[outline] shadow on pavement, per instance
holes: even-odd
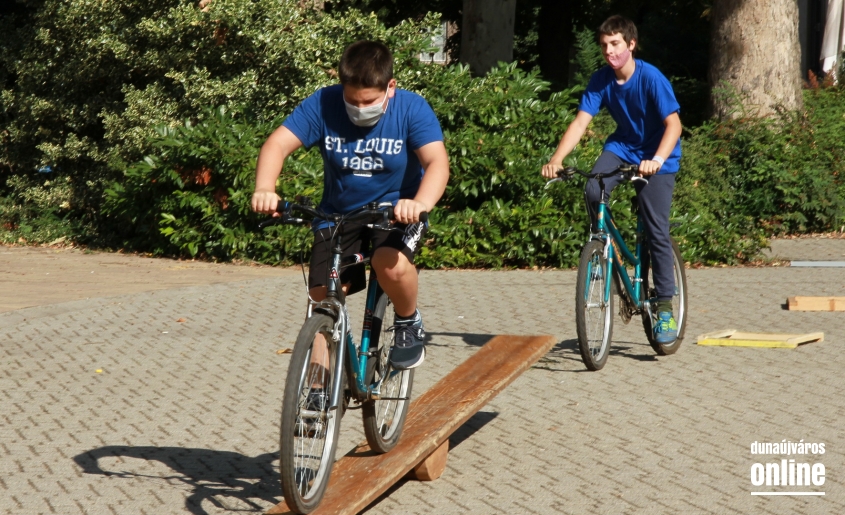
[[[498,416],[498,413],[492,412],[479,411],[471,417],[449,437],[449,448],[450,452]],[[402,478],[364,509],[361,513],[365,513],[376,506],[383,500],[407,483],[411,479]],[[448,460],[447,463],[447,470],[443,473],[448,475]]]
[[[650,352],[651,348],[646,344],[632,344],[626,347],[611,343],[610,352],[610,356],[621,356],[640,361],[657,362],[658,360],[655,354],[646,354],[627,352],[632,349],[637,345],[640,347],[646,346]]]
[[[590,372],[584,368],[575,370],[567,369],[563,369],[553,366],[561,363],[565,360],[582,363],[578,341],[577,339],[567,339],[558,343],[542,358],[531,368],[559,372]],[[650,351],[650,345],[631,342],[612,342],[610,346],[610,352],[609,360],[613,356],[619,356],[640,361],[651,362],[658,362],[657,356],[651,353],[636,352],[644,348]]]
[[[461,333],[437,332],[426,332],[426,338],[425,336],[426,345],[431,345],[436,346],[439,344],[431,343],[434,337],[438,336],[445,337],[456,337],[461,338],[463,342],[469,345],[477,347],[481,347],[497,335],[487,334]]]
[[[193,493],[185,500],[186,510],[195,515],[209,515],[202,506],[204,501],[208,501],[220,509],[245,512],[264,512],[268,507],[257,504],[254,500],[259,499],[274,506],[282,497],[278,470],[272,463],[278,460],[278,453],[268,453],[250,457],[234,452],[195,448],[143,446],[139,447],[117,446],[103,446],[78,455],[73,458],[86,474],[97,474],[109,477],[158,479],[170,482],[177,481],[191,487]],[[150,461],[157,461],[174,471],[174,475],[152,475],[122,470],[103,470],[99,461],[105,458],[134,458]],[[497,417],[499,413],[482,411],[475,414],[449,437],[450,450],[455,448]],[[408,479],[401,479],[367,508],[373,507],[405,483]]]
[[[234,452],[195,448],[145,446],[141,447],[105,446],[77,455],[73,459],[82,469],[84,473],[127,478],[147,478],[182,482],[194,490],[185,502],[187,511],[196,515],[208,515],[207,511],[202,507],[203,501],[207,501],[222,509],[240,511],[263,512],[267,507],[254,503],[253,498],[276,504],[282,495],[277,469],[271,463],[278,459],[278,453],[268,453],[250,457]],[[162,463],[174,471],[174,475],[167,476],[142,474],[129,471],[103,470],[100,465],[100,459],[111,458],[135,458]]]

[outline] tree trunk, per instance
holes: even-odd
[[[543,78],[559,85],[565,86],[569,83],[570,53],[573,41],[572,23],[573,13],[573,2],[560,0],[543,0],[538,21],[538,45],[539,63]]]
[[[472,72],[476,75],[484,75],[500,61],[509,62],[513,61],[514,25],[516,10],[516,0],[463,0],[463,23],[461,29],[461,62],[469,65]]]
[[[798,11],[797,0],[714,0],[711,12],[712,20],[712,30],[709,78],[711,87],[717,89],[721,88],[737,94],[745,109],[745,114],[757,116],[769,116],[778,105],[788,110],[798,110],[803,106],[800,61],[801,52],[798,31]],[[720,118],[738,115],[729,95],[720,94],[717,90],[711,97],[712,114]]]

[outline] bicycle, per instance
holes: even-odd
[[[558,177],[547,182],[546,187],[553,183],[571,179],[576,173],[586,178],[596,177],[602,194],[597,213],[596,230],[582,249],[579,262],[576,289],[576,326],[579,349],[584,363],[589,370],[596,371],[603,368],[608,357],[613,325],[614,296],[608,278],[612,277],[620,301],[619,314],[626,325],[635,315],[640,315],[649,343],[658,355],[670,355],[678,351],[684,336],[687,310],[687,287],[683,261],[677,242],[672,238],[675,291],[671,301],[677,325],[677,340],[668,344],[661,344],[654,339],[653,328],[658,318],[654,308],[656,302],[656,292],[653,285],[646,235],[636,196],[632,200],[632,209],[637,217],[635,253],[631,252],[617,229],[605,200],[605,178],[620,174],[630,182],[648,180],[637,176],[638,166],[626,164],[608,173],[592,175],[571,167],[557,172]],[[630,273],[626,262],[634,267]]]
[[[278,224],[302,224],[310,221],[291,215],[297,213],[334,223],[331,261],[329,267],[326,298],[318,302],[309,297],[307,318],[296,338],[286,380],[281,419],[280,452],[280,471],[283,494],[289,508],[297,513],[305,514],[315,509],[323,498],[333,465],[341,418],[346,409],[362,409],[365,434],[370,448],[377,453],[386,453],[394,447],[400,438],[410,402],[414,370],[393,370],[389,361],[392,338],[393,312],[386,309],[391,302],[379,285],[374,270],[370,271],[361,340],[357,346],[351,331],[345,296],[340,281],[340,271],[349,266],[365,266],[371,259],[359,253],[343,261],[341,226],[351,223],[361,223],[377,230],[400,230],[391,227],[393,207],[372,204],[344,215],[324,213],[312,207],[308,198],[297,199],[298,203],[280,202],[281,216],[262,222],[259,227]],[[325,353],[314,342],[320,334],[326,341]],[[420,222],[427,222],[427,213],[421,213]],[[360,405],[353,407],[348,404],[353,400]]]

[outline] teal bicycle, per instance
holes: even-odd
[[[371,259],[359,253],[343,260],[341,227],[346,224],[366,225],[375,230],[400,230],[392,227],[393,207],[372,204],[344,215],[325,213],[311,206],[310,200],[302,197],[296,203],[280,202],[277,210],[281,216],[262,222],[259,227],[277,224],[305,224],[314,219],[331,222],[335,228],[331,240],[324,243],[331,246],[331,259],[328,271],[326,299],[318,302],[309,297],[308,316],[296,338],[287,375],[281,418],[280,453],[280,471],[283,494],[288,507],[296,513],[305,514],[314,510],[323,498],[334,463],[341,418],[346,409],[362,408],[365,435],[370,448],[376,453],[386,453],[396,445],[401,435],[410,404],[414,370],[396,370],[390,365],[389,356],[393,343],[393,310],[387,308],[391,301],[379,285],[374,270],[370,273],[360,345],[354,341],[340,276],[342,269],[351,266],[365,266]],[[427,222],[427,213],[421,213],[420,221]]]
[[[683,261],[677,242],[672,240],[675,287],[672,306],[677,325],[677,339],[668,345],[655,341],[653,327],[657,323],[656,294],[653,284],[646,234],[636,198],[632,199],[632,208],[637,217],[635,252],[631,252],[617,229],[605,200],[605,179],[620,173],[628,182],[648,180],[638,176],[638,166],[625,164],[608,173],[592,175],[570,167],[558,172],[558,177],[547,182],[547,188],[550,183],[568,180],[576,174],[597,180],[601,193],[595,230],[582,250],[578,269],[576,291],[576,328],[580,352],[584,363],[589,370],[597,371],[603,368],[608,357],[613,327],[614,295],[611,286],[612,281],[620,301],[619,314],[626,325],[635,316],[641,316],[644,330],[650,344],[658,355],[669,355],[678,351],[684,335],[687,315],[687,286]],[[634,268],[628,269],[626,262]]]

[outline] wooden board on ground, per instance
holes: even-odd
[[[799,334],[755,333],[738,331],[734,329],[720,331],[701,335],[697,339],[697,345],[714,346],[763,347],[772,348],[795,348],[800,344],[818,341],[824,341],[824,332],[819,332]]]
[[[449,436],[517,377],[548,352],[555,342],[553,336],[496,336],[411,404],[402,435],[396,447],[386,454],[374,454],[364,442],[336,462],[323,501],[313,514],[354,514],[361,511],[410,471],[417,469],[419,479],[436,479],[445,467]],[[283,501],[269,510],[267,514],[283,514],[290,513]]]
[[[845,311],[845,297],[832,297],[800,296],[788,297],[788,309],[795,311]]]

